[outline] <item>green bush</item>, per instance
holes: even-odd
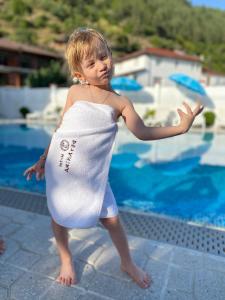
[[[206,112],[203,114],[203,115],[205,119],[205,121],[206,127],[210,127],[214,125],[215,120],[216,116],[214,112],[210,111]]]
[[[147,109],[143,117],[144,121],[145,120],[149,118],[153,118],[155,116],[156,112],[156,110],[154,109]]]
[[[67,82],[67,76],[62,70],[62,68],[59,62],[51,61],[49,67],[43,67],[28,76],[25,82],[26,85],[33,87],[47,87],[51,84],[55,84],[59,85],[66,84]]]
[[[28,108],[24,106],[19,109],[19,110],[23,117],[24,118],[26,118],[26,114],[29,113],[30,113],[30,112],[29,108]]]

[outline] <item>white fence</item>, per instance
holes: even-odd
[[[66,100],[68,88],[58,88],[53,85],[49,88],[30,88],[26,87],[20,88],[14,88],[4,87],[0,88],[0,118],[20,118],[22,117],[19,110],[22,106],[28,107],[31,112],[36,111],[42,111],[50,102],[54,103],[53,108],[58,106],[63,107]],[[138,113],[142,116],[147,108],[154,108],[161,113],[162,117],[166,117],[170,112],[176,112],[178,107],[182,108],[182,101],[187,100],[177,89],[175,86],[167,87],[156,86],[152,87],[146,87],[140,92],[121,92],[128,96],[133,102]],[[215,111],[218,117],[225,120],[225,86],[217,86],[215,87],[205,87],[207,93],[213,101],[215,106]],[[193,101],[188,101],[193,106]]]

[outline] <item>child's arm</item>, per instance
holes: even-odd
[[[192,111],[190,107],[187,103],[183,102],[183,104],[188,112],[185,113],[180,109],[177,110],[180,117],[180,124],[176,126],[160,127],[149,127],[145,125],[140,117],[135,110],[132,102],[127,97],[123,97],[124,102],[124,106],[121,112],[127,127],[138,139],[143,140],[154,140],[161,139],[178,135],[185,133],[189,130],[196,116],[201,113],[204,107],[199,103],[197,104],[196,108]]]

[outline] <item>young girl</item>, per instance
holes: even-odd
[[[176,126],[164,127],[147,127],[136,112],[131,101],[127,97],[118,95],[109,85],[113,74],[113,63],[111,50],[103,36],[92,28],[79,28],[72,33],[69,39],[66,50],[66,57],[71,74],[81,84],[70,86],[66,102],[61,119],[53,136],[50,145],[37,163],[24,171],[28,181],[36,171],[36,180],[43,179],[45,174],[47,202],[52,219],[52,227],[56,241],[61,261],[61,269],[56,281],[67,286],[76,283],[76,274],[74,269],[72,256],[68,243],[68,228],[87,228],[95,226],[99,219],[108,231],[121,259],[120,269],[130,276],[140,287],[145,288],[150,287],[151,277],[134,263],[130,253],[126,236],[119,218],[117,205],[107,178],[110,164],[114,140],[117,130],[117,119],[122,116],[128,129],[139,139],[144,141],[160,139],[175,136],[187,132],[191,126],[195,118],[203,109],[199,103],[193,112],[188,104],[184,103],[187,113],[179,109],[180,124]]]

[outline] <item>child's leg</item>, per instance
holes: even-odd
[[[131,257],[125,232],[119,219],[118,215],[114,217],[104,218],[100,218],[101,223],[102,223],[107,230],[108,230],[112,240],[120,256],[121,262],[121,270],[127,272],[129,276],[130,275],[133,280],[137,282],[140,286],[144,288],[149,287],[151,279],[150,279],[149,275],[138,267],[133,261]]]
[[[52,219],[51,221],[53,232],[56,240],[58,251],[60,256],[61,264],[61,268],[59,276],[56,279],[57,282],[64,284],[69,286],[76,283],[76,274],[75,274],[73,262],[72,255],[69,249],[68,236],[68,229],[58,224]]]

